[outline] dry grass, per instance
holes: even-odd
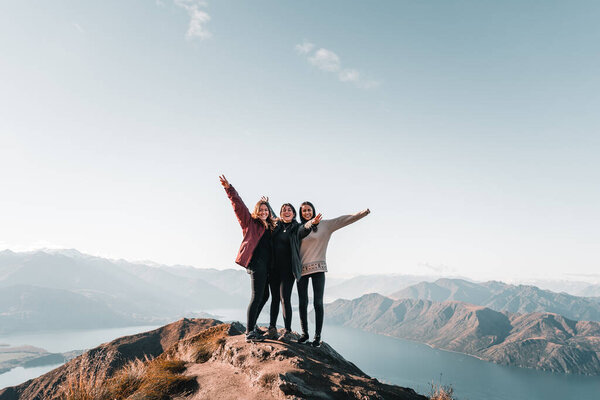
[[[271,388],[278,378],[280,374],[271,372],[266,372],[261,375],[258,379],[258,381],[259,385],[265,388]]]
[[[69,379],[63,385],[61,399],[66,400],[153,400],[159,400],[168,399],[175,394],[191,393],[197,389],[197,383],[194,377],[182,375],[186,368],[184,362],[159,357],[153,360],[135,360],[128,363],[111,378],[107,381],[98,383],[87,381],[83,379]]]
[[[148,369],[138,388],[131,399],[137,399],[158,400],[171,398],[167,395],[176,393],[193,392],[197,387],[196,378],[182,375],[180,374],[185,371],[185,363],[177,360],[170,360],[158,358],[149,363]]]
[[[102,385],[94,381],[83,379],[82,377],[76,378],[70,377],[62,384],[61,391],[61,399],[68,400],[110,400],[110,392]]]
[[[225,337],[228,336],[227,329],[229,328],[225,325],[219,326],[212,327],[203,331],[197,335],[189,339],[189,344],[193,349],[194,354],[192,357],[193,361],[199,363],[203,363],[209,360],[212,355],[219,347],[223,346],[226,340]]]
[[[456,400],[453,396],[453,389],[451,386],[441,385],[436,385],[432,383],[431,388],[430,394],[429,396],[430,400]]]

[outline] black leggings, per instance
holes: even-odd
[[[284,273],[283,277],[277,274],[270,275],[269,283],[272,298],[270,308],[270,327],[276,327],[277,318],[279,313],[279,304],[281,301],[285,329],[291,332],[292,316],[291,295],[295,278],[291,273]]]
[[[268,273],[267,262],[260,260],[251,260],[248,269],[250,271],[251,279],[251,285],[252,293],[249,305],[247,311],[247,333],[253,330],[256,324],[259,314],[269,297],[269,287],[267,284]]]
[[[308,322],[307,318],[308,296],[308,282],[311,277],[312,281],[315,316],[316,321],[315,336],[320,336],[322,330],[324,315],[323,300],[325,284],[325,272],[319,272],[313,274],[302,276],[297,285],[299,298],[299,309],[302,331],[308,335]]]

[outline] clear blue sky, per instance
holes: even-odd
[[[463,275],[478,279],[579,278],[600,272],[600,184],[600,4],[596,1],[355,1],[341,0],[286,2],[279,1],[147,0],[87,2],[65,1],[4,1],[0,6],[0,247],[21,250],[42,247],[67,247],[102,256],[219,268],[231,267],[242,235],[217,177],[224,172],[250,206],[263,194],[270,195],[277,210],[281,203],[311,200],[327,219],[371,207],[372,215],[334,235],[327,259],[332,273],[442,273]]]

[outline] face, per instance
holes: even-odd
[[[284,206],[281,211],[280,216],[283,222],[288,223],[294,218],[294,213],[291,207],[289,206]]]
[[[314,214],[311,206],[307,205],[302,205],[301,208],[301,214],[304,219],[307,220],[307,221],[312,219],[314,215],[312,214]]]
[[[267,206],[268,205],[263,204],[259,206],[258,216],[261,220],[266,221],[269,215],[269,210]]]

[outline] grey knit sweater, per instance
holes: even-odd
[[[300,252],[302,267],[301,275],[303,276],[319,272],[327,272],[326,257],[327,246],[331,237],[332,233],[341,228],[359,220],[369,214],[368,210],[364,210],[352,215],[344,215],[333,219],[323,220],[318,224],[317,232],[313,232],[301,241]]]

